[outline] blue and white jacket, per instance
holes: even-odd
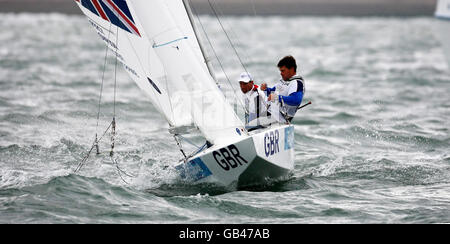
[[[302,101],[305,92],[305,88],[304,81],[302,77],[297,75],[292,77],[287,81],[281,79],[274,87],[265,89],[268,97],[272,92],[278,93],[278,97],[280,106],[280,112],[288,118],[285,119],[290,119],[294,117],[297,111],[297,109],[300,105]]]

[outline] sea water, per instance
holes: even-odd
[[[298,112],[293,122],[295,126],[295,168],[289,178],[249,189],[225,188],[213,185],[197,185],[184,182],[167,166],[183,158],[164,120],[119,64],[116,79],[114,58],[109,55],[104,69],[105,47],[85,17],[56,14],[1,14],[0,30],[0,223],[449,223],[450,219],[450,74],[441,45],[433,32],[435,21],[432,17],[398,18],[370,17],[221,17],[225,27],[245,66],[253,75],[256,83],[266,82],[273,85],[280,78],[276,63],[284,55],[293,55],[297,60],[299,73],[305,78],[306,90],[304,101],[313,101],[311,105]],[[243,68],[214,17],[202,16],[200,20],[209,36],[225,72],[217,68],[217,76],[225,86],[239,87],[233,83]],[[113,161],[109,156],[111,149],[110,132],[104,134],[97,156],[94,150],[78,172],[74,171],[91,148],[96,132],[100,138],[112,120],[114,109],[117,123]],[[194,143],[201,144],[201,139],[194,137]]]

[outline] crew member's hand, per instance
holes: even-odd
[[[268,100],[271,101],[275,101],[275,100],[278,96],[277,95],[272,93],[271,95],[270,93]]]
[[[267,84],[266,83],[262,83],[261,86],[261,90],[264,91],[267,89]]]

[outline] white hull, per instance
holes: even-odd
[[[187,162],[182,162],[175,167],[178,171],[183,179],[191,182],[202,183],[208,182],[226,186],[234,185],[241,186],[245,186],[263,184],[267,181],[281,179],[289,175],[294,166],[294,127],[291,125],[283,125],[256,131],[258,132],[243,139],[227,145],[221,146],[214,146],[202,152],[195,156]]]

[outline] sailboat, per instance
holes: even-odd
[[[257,130],[249,131],[228,102],[216,83],[212,69],[206,59],[203,47],[199,39],[192,12],[188,0],[75,0],[78,5],[100,37],[114,54],[129,75],[144,93],[170,126],[169,132],[173,134],[179,144],[179,136],[193,128],[198,129],[206,142],[204,147],[189,156],[184,153],[184,159],[174,163],[173,167],[182,179],[198,183],[213,183],[226,186],[232,185],[245,186],[264,183],[272,180],[283,179],[290,174],[294,166],[294,125],[273,123]]]
[[[444,50],[444,56],[445,54],[447,61],[449,69],[450,67],[450,0],[438,0],[437,3],[436,7],[435,16],[437,18],[436,29],[436,34],[439,38]]]

